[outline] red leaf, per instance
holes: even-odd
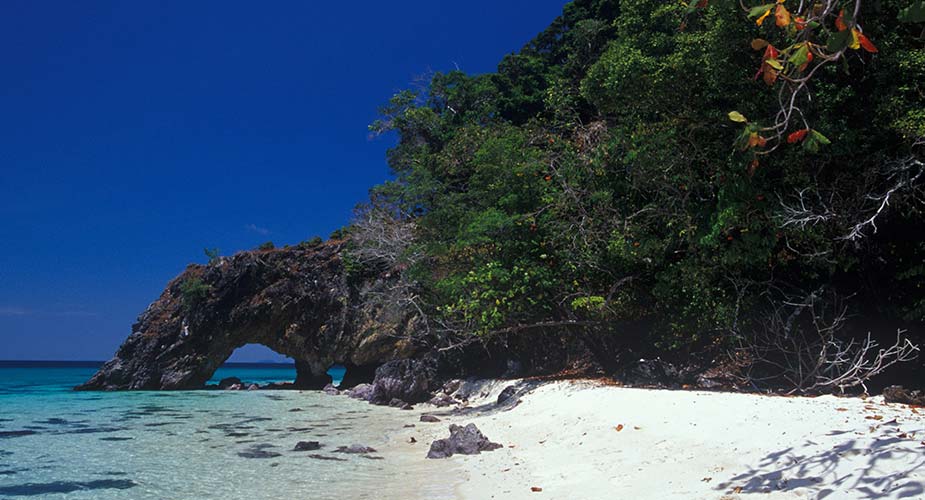
[[[706,8],[708,4],[708,0],[699,0],[699,1],[696,5],[697,8]]]
[[[878,51],[877,47],[862,33],[858,32],[857,34],[859,43],[863,49],[871,53],[877,53]]]
[[[804,140],[810,129],[802,129],[792,133],[787,136],[787,142],[791,144],[799,142]]]
[[[843,31],[847,30],[847,26],[844,22],[844,10],[841,10],[838,16],[835,21],[835,25],[838,30],[839,31]]]
[[[775,59],[779,56],[779,52],[774,46],[769,44],[765,50],[764,56],[764,60],[771,59]]]

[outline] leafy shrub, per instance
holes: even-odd
[[[204,282],[200,277],[190,277],[180,284],[181,299],[184,311],[188,313],[193,310],[207,298],[211,292],[212,287]]]

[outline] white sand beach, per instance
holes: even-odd
[[[649,499],[828,498],[832,499],[925,498],[925,412],[905,405],[885,404],[881,398],[787,397],[729,393],[636,389],[602,385],[591,381],[564,381],[544,383],[523,397],[520,404],[506,411],[497,409],[493,403],[500,391],[512,382],[486,382],[469,401],[469,414],[448,417],[445,409],[419,407],[443,420],[438,423],[419,423],[393,437],[405,443],[413,436],[422,458],[432,440],[448,436],[448,423],[476,424],[489,439],[504,445],[500,450],[438,460],[433,471],[445,470],[447,482],[458,477],[457,497],[467,499]]]

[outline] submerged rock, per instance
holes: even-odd
[[[34,430],[17,430],[15,431],[0,431],[0,438],[9,438],[25,436],[30,435],[37,434],[38,432]]]
[[[277,452],[268,451],[261,449],[249,449],[239,452],[238,451],[238,456],[245,458],[260,459],[273,458],[281,456],[281,454]]]
[[[487,439],[475,425],[470,423],[464,427],[453,424],[449,427],[450,434],[449,438],[437,440],[432,443],[426,458],[436,459],[449,457],[455,454],[471,455],[480,453],[483,451],[491,451],[502,447],[501,444],[492,442]]]
[[[442,421],[437,417],[432,415],[421,415],[420,417],[420,421],[423,422],[434,423]]]
[[[348,446],[340,446],[333,452],[340,453],[355,454],[374,453],[378,451],[371,447],[355,444]]]
[[[309,457],[309,458],[328,461],[346,461],[346,459],[337,457],[334,457],[317,454],[312,454],[307,456]]]
[[[294,447],[293,451],[312,451],[317,450],[322,448],[321,444],[317,441],[300,441]]]

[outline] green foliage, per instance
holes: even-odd
[[[275,245],[272,241],[268,241],[259,245],[257,248],[258,251],[267,251],[275,249]]]
[[[334,240],[338,240],[346,238],[350,232],[350,228],[345,226],[335,230],[329,235],[329,239]]]
[[[323,239],[319,236],[315,236],[299,243],[299,246],[303,248],[313,248],[319,246],[323,243]],[[335,239],[333,235],[332,234],[332,239]]]
[[[826,67],[814,77],[813,102],[800,103],[813,122],[800,147],[784,148],[755,165],[749,150],[759,129],[744,117],[764,117],[776,110],[776,91],[751,78],[762,59],[748,44],[760,34],[776,44],[774,25],[758,28],[733,2],[718,0],[693,19],[683,5],[659,0],[578,0],[566,5],[562,16],[521,51],[503,58],[495,74],[468,76],[458,71],[434,76],[427,92],[400,92],[381,110],[382,118],[370,127],[373,132],[397,131],[399,142],[387,155],[396,179],[372,189],[371,203],[411,215],[417,224],[413,251],[426,255],[407,271],[421,284],[422,302],[444,321],[472,334],[486,335],[516,326],[554,321],[591,320],[607,325],[642,319],[652,324],[651,345],[682,351],[698,344],[724,342],[738,314],[758,298],[738,290],[736,283],[757,282],[809,288],[836,281],[842,272],[875,273],[870,263],[887,238],[870,238],[862,245],[844,244],[844,227],[834,223],[785,225],[781,206],[802,190],[821,185],[831,199],[855,201],[884,162],[925,132],[925,57],[914,35],[894,28],[900,3],[885,0],[864,14],[864,33],[878,44],[881,54]],[[917,224],[915,213],[897,199],[891,222],[901,227]],[[796,49],[787,64],[802,63],[807,56]],[[902,276],[921,281],[921,270],[915,267]],[[922,260],[925,248],[906,256]],[[919,311],[905,298],[904,308]]]
[[[211,291],[211,286],[203,282],[202,278],[196,277],[190,277],[181,283],[180,287],[182,306],[185,312],[188,313],[192,311],[210,295]]]
[[[205,248],[204,253],[208,259],[207,263],[210,265],[217,263],[221,257],[219,248]]]

